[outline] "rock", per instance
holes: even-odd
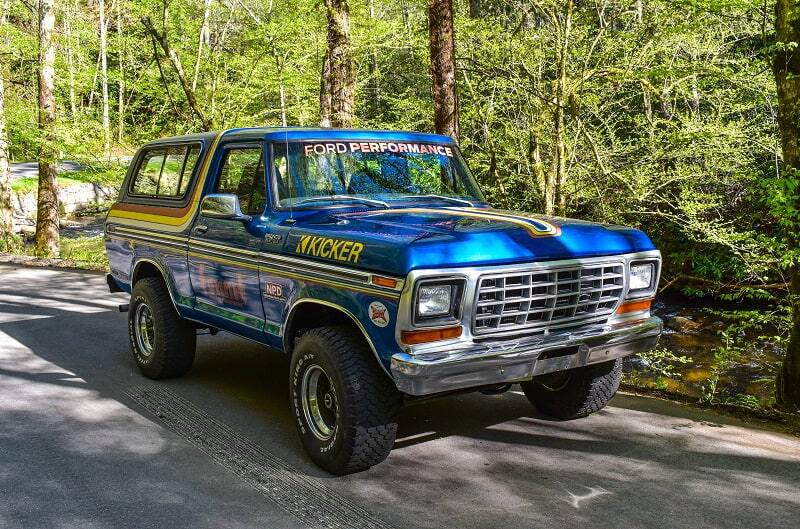
[[[680,333],[692,333],[699,332],[701,328],[701,324],[688,318],[680,316],[676,316],[667,320],[666,325],[668,328]]]

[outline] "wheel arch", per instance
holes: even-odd
[[[136,260],[132,268],[130,285],[132,292],[136,282],[144,278],[153,277],[160,279],[166,287],[174,308],[180,315],[180,310],[176,302],[172,287],[169,280],[169,276],[163,264],[154,259],[146,258],[141,258]]]
[[[291,354],[294,346],[294,338],[299,330],[315,328],[329,324],[340,324],[350,325],[357,329],[369,347],[375,360],[387,376],[393,381],[393,378],[382,361],[372,340],[363,325],[353,313],[346,308],[333,302],[310,298],[297,300],[290,308],[283,331],[283,345],[286,352]],[[309,325],[302,324],[302,317],[299,321],[297,315],[304,315],[316,323]],[[331,319],[325,319],[326,315]]]

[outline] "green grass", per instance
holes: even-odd
[[[74,238],[61,238],[61,258],[71,261],[77,266],[94,270],[104,270],[108,269],[108,262],[105,249],[103,235]]]
[[[60,237],[60,258],[65,266],[83,269],[101,271],[108,270],[109,266],[105,250],[103,235],[72,238]],[[33,241],[25,241],[19,240],[16,245],[6,248],[0,248],[0,252],[6,252],[14,255],[35,256],[35,250]]]

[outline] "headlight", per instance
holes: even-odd
[[[414,324],[431,325],[450,323],[460,318],[460,308],[464,287],[464,281],[459,279],[449,280],[425,280],[417,285],[414,307]]]
[[[417,315],[424,317],[444,315],[450,313],[452,294],[452,285],[432,285],[428,286],[422,285],[419,290]]]
[[[630,266],[629,280],[628,297],[641,297],[653,294],[655,289],[656,267],[656,263],[652,262],[633,262]]]

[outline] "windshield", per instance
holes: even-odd
[[[400,142],[345,142],[300,142],[276,143],[273,147],[273,160],[279,207],[290,207],[333,202],[350,202],[375,207],[392,200],[414,200],[424,197],[468,205],[468,201],[484,201],[483,196],[457,149],[453,145]]]

